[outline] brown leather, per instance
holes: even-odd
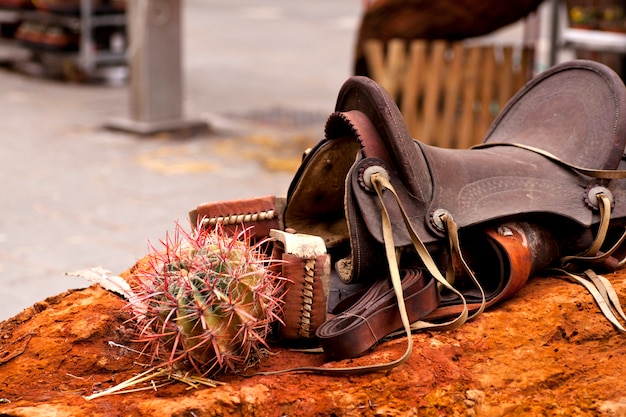
[[[361,355],[371,349],[386,336],[402,328],[402,324],[394,291],[389,280],[381,279],[375,283],[363,294],[359,294],[358,299],[351,307],[329,319],[319,327],[316,333],[327,357],[331,359],[340,359],[353,358]],[[403,270],[402,286],[409,319],[412,322],[423,319],[439,305],[439,295],[437,289],[436,282],[425,275],[421,269]]]
[[[282,222],[282,213],[284,209],[284,199],[273,196],[261,197],[246,199],[227,201],[209,202],[201,204],[189,213],[191,223],[194,227],[201,225],[204,227],[209,227],[218,223],[223,224],[225,230],[231,232],[240,231],[244,228],[250,228],[252,235],[258,238],[264,238],[268,236],[271,229],[283,229]]]
[[[480,278],[485,294],[487,308],[512,297],[524,286],[529,279],[552,263],[561,253],[561,245],[547,227],[536,224],[524,222],[508,222],[503,224],[483,227],[466,235],[464,241],[463,252],[476,276]],[[438,308],[426,317],[426,321],[437,321],[457,316],[461,310],[458,297],[444,291]],[[455,286],[459,287],[466,298],[470,313],[480,309],[482,300],[481,295],[472,283],[456,282]]]
[[[579,253],[588,247],[600,218],[590,190],[600,186],[613,196],[612,219],[626,218],[626,179],[597,179],[572,169],[572,165],[594,170],[623,170],[626,164],[622,157],[626,142],[626,90],[622,81],[612,70],[600,64],[587,61],[574,61],[554,67],[535,78],[513,97],[492,125],[485,140],[486,147],[468,150],[453,150],[424,145],[412,139],[394,102],[380,86],[367,78],[353,77],[346,82],[339,93],[335,113],[327,121],[325,139],[306,156],[289,189],[284,219],[285,226],[322,236],[337,260],[336,270],[344,282],[360,288],[368,282],[372,289],[364,295],[357,290],[342,301],[340,306],[354,304],[346,314],[330,320],[317,330],[327,353],[334,358],[351,357],[363,353],[388,332],[399,329],[400,323],[387,327],[371,307],[378,304],[388,272],[387,260],[384,255],[381,203],[368,184],[368,172],[384,170],[397,193],[414,229],[443,269],[455,257],[448,252],[446,234],[437,217],[442,212],[451,215],[460,231],[462,251],[485,290],[486,308],[515,295],[530,277],[563,255]],[[403,258],[414,264],[411,236],[401,223],[402,216],[391,194],[383,194],[384,204],[398,224],[392,228],[394,241],[404,252]],[[459,314],[462,306],[459,298],[443,290],[438,307],[425,318],[437,321]],[[464,295],[470,311],[482,309],[482,294],[462,280],[455,283]],[[538,148],[553,154],[552,158],[509,143]]]
[[[420,260],[413,249],[414,240],[407,229],[414,229],[442,270],[459,256],[449,246],[447,231],[441,223],[441,213],[458,228],[461,250],[484,288],[487,307],[515,295],[528,279],[563,255],[576,254],[588,247],[601,217],[592,190],[600,187],[612,196],[611,219],[626,220],[626,179],[601,179],[572,168],[572,164],[592,170],[614,170],[626,168],[623,157],[626,138],[626,89],[621,79],[604,65],[588,61],[573,61],[553,67],[534,79],[512,98],[490,128],[484,146],[469,150],[452,150],[425,145],[412,139],[393,100],[378,84],[364,77],[351,77],[340,90],[334,114],[327,120],[326,137],[306,155],[289,188],[284,212],[273,198],[253,202],[261,212],[285,213],[254,227],[261,236],[272,227],[323,237],[344,285],[370,289],[344,298],[339,307],[347,310],[317,327],[317,334],[329,356],[336,358],[354,357],[368,350],[389,333],[401,328],[395,294],[388,284],[389,266],[384,247],[381,200],[395,224],[391,228],[405,277],[403,281],[410,320],[441,319],[459,313],[460,299],[442,290],[440,294],[432,278],[422,273]],[[291,330],[300,327],[302,258],[289,261],[296,270],[285,269],[294,279],[295,289],[286,305],[285,316]],[[248,208],[250,201],[200,205],[191,218],[224,217],[232,219],[258,210]],[[484,296],[460,277],[456,284],[464,295],[470,310],[479,310]],[[385,190],[373,190],[367,178],[374,171],[389,178]],[[549,152],[553,157],[532,151],[529,147]],[[298,337],[297,333],[284,333],[284,337]],[[403,224],[405,217],[412,227],[408,228]],[[399,205],[390,189],[395,189]]]
[[[352,242],[351,261],[353,268],[345,282],[375,279],[386,272],[386,259],[370,255],[380,250],[382,239],[379,204],[375,195],[363,185],[363,173],[368,166],[381,165],[388,170],[391,182],[398,192],[421,239],[436,249],[446,234],[437,227],[433,214],[438,210],[447,210],[461,229],[492,221],[504,221],[508,219],[559,218],[573,228],[587,228],[599,222],[598,214],[585,203],[585,189],[601,181],[585,177],[540,155],[510,146],[495,146],[483,149],[455,150],[432,147],[413,141],[393,100],[379,85],[364,77],[353,77],[346,82],[339,93],[336,109],[339,115],[332,117],[327,126],[326,139],[307,156],[290,189],[284,221],[287,227],[295,223],[290,206],[321,206],[307,199],[306,195],[326,195],[325,181],[313,180],[304,175],[322,163],[333,167],[332,176],[346,177],[344,213],[350,236],[335,236],[333,232],[345,233],[346,228],[326,228],[327,241]],[[626,139],[626,91],[620,78],[606,66],[588,61],[573,61],[553,68],[541,74],[520,91],[503,110],[488,133],[486,143],[518,143],[544,148],[569,163],[595,169],[617,169],[621,159]],[[353,112],[362,112],[375,128],[386,151],[379,155],[354,153],[355,164],[342,163],[335,165],[332,148],[335,140],[341,144],[341,161],[348,161],[345,151],[365,143],[352,119],[342,125],[335,120]],[[606,184],[619,200],[625,197],[622,179]],[[394,236],[398,246],[410,246],[410,236],[398,227]],[[335,225],[344,207],[323,205],[322,211],[335,213]],[[626,203],[615,207],[613,217],[626,216]],[[305,219],[298,217],[298,231],[307,233]],[[317,233],[324,227],[316,223]],[[368,249],[355,252],[355,247]]]
[[[283,312],[283,323],[280,327],[280,336],[282,340],[301,341],[314,339],[316,330],[326,321],[326,297],[321,277],[330,272],[330,258],[327,254],[308,259],[304,259],[298,256],[290,254],[282,254],[279,259],[283,261],[281,275],[289,280],[286,286],[286,292],[283,299],[284,303]]]

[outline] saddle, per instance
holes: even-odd
[[[267,197],[252,200],[201,204],[190,213],[192,223],[204,227],[217,223],[238,227],[253,227],[260,237],[273,232],[279,256],[284,257],[286,243],[298,237],[320,239],[313,254],[302,247],[287,250],[296,260],[313,259],[315,265],[333,265],[308,274],[308,290],[303,283],[306,272],[289,272],[293,285],[285,305],[291,310],[282,333],[287,339],[309,339],[320,343],[328,357],[338,359],[360,356],[390,334],[425,329],[453,329],[497,303],[514,296],[529,278],[550,267],[587,286],[611,322],[622,331],[617,315],[626,320],[606,280],[592,272],[622,268],[621,247],[626,235],[626,163],[623,156],[626,143],[626,89],[623,82],[610,68],[592,61],[577,60],[558,65],[535,77],[510,100],[492,124],[482,144],[466,151],[428,146],[412,138],[395,103],[384,89],[369,78],[355,76],[347,80],[340,90],[335,110],[325,125],[325,138],[306,153],[284,199]],[[402,363],[411,351],[411,337],[405,355],[382,369]],[[299,336],[288,328],[306,328]],[[309,300],[316,293],[316,304]]]

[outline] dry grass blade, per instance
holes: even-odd
[[[154,389],[154,386],[131,389],[130,388],[142,383],[152,381],[156,378],[162,377],[163,375],[167,374],[168,370],[151,368],[117,385],[103,391],[98,392],[84,398],[89,401],[103,396],[120,394],[139,391],[139,390]]]
[[[110,395],[117,395],[130,393],[149,390],[156,390],[161,387],[171,384],[175,381],[182,382],[188,385],[188,389],[196,389],[201,386],[205,386],[214,388],[221,385],[225,385],[225,383],[202,377],[178,371],[171,373],[171,371],[163,368],[152,368],[143,372],[136,376],[124,381],[117,385],[103,391],[98,392],[84,397],[87,401]],[[167,381],[157,383],[155,380],[167,376]],[[131,388],[143,383],[150,383],[150,385],[141,387]]]
[[[189,385],[188,389],[195,389],[202,385],[214,388],[218,386],[226,385],[226,383],[195,375],[187,373],[183,374],[182,372],[176,372],[168,376],[172,379],[185,383]]]

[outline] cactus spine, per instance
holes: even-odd
[[[143,265],[135,275],[134,295],[129,303],[139,335],[138,339],[146,343],[146,350],[150,352],[154,360],[175,368],[190,366],[202,375],[213,375],[223,371],[238,371],[250,365],[257,357],[260,349],[267,346],[266,340],[275,322],[280,320],[282,310],[283,280],[274,272],[270,260],[261,249],[262,243],[252,244],[247,230],[233,237],[226,234],[220,226],[209,230],[201,228],[192,233],[187,233],[177,224],[174,234],[161,241],[164,249],[156,250],[153,246]]]

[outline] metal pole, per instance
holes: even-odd
[[[128,27],[129,45],[128,56],[130,71],[130,119],[114,119],[108,124],[109,128],[147,135],[161,132],[206,130],[209,126],[203,121],[184,119],[183,102],[182,41],[181,37],[182,9],[182,0],[134,0],[128,2]]]
[[[550,40],[549,65],[550,67],[553,66],[557,63],[557,54],[559,46],[559,39],[560,23],[559,16],[560,0],[551,0],[551,11]]]

